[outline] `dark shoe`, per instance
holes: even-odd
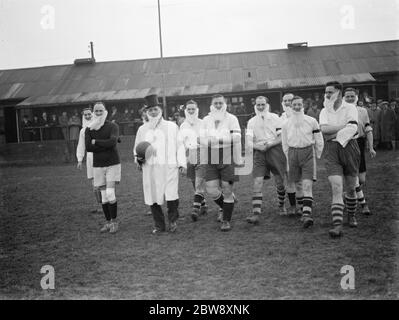
[[[312,217],[306,216],[302,218],[303,226],[304,228],[308,228],[312,226],[313,226],[313,219],[311,218]]]
[[[256,225],[259,224],[259,215],[257,214],[249,214],[251,215],[247,216],[246,220],[248,223]]]
[[[218,213],[217,222],[223,222],[223,209],[220,208]]]
[[[371,212],[367,204],[366,203],[363,207],[362,205],[361,212],[362,214],[367,215],[371,215]]]
[[[170,222],[169,232],[172,233],[176,232],[177,228],[177,224],[176,222],[172,222],[171,224]]]
[[[352,216],[348,216],[348,223],[349,227],[354,228],[356,228],[358,225],[356,218],[353,214]]]
[[[199,215],[197,210],[193,210],[192,214],[191,212],[191,217],[194,222],[195,222],[199,219],[198,218]]]
[[[202,215],[206,215],[208,210],[208,206],[206,205],[204,205],[200,207],[200,211],[199,214]]]
[[[342,236],[343,235],[342,226],[343,225],[338,225],[329,230],[329,234],[331,238],[338,238]]]
[[[160,229],[156,227],[152,230],[152,234],[155,235],[163,233],[165,230]]]
[[[222,230],[220,231],[226,232],[231,230],[231,227],[229,222],[227,221],[223,221],[220,229]]]

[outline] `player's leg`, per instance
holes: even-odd
[[[101,195],[102,207],[105,218],[105,222],[103,226],[100,231],[102,232],[106,232],[110,230],[111,226],[111,215],[110,213],[108,200],[106,194],[106,185],[105,172],[105,168],[97,167],[93,169],[93,185],[100,190]]]
[[[261,214],[262,202],[262,196],[263,198],[262,190],[263,186],[264,178],[263,176],[257,176],[259,177],[254,177],[253,184],[252,208],[252,212],[251,214],[247,216],[246,220],[248,223],[257,224],[259,223],[259,215]]]
[[[282,215],[286,215],[287,213],[284,202],[285,202],[285,197],[286,193],[283,176],[279,175],[274,175],[274,178],[277,192],[278,200],[278,206],[279,214]]]
[[[303,206],[302,221],[304,228],[307,228],[313,225],[312,211],[313,201],[313,197],[312,190],[313,180],[311,179],[305,179],[302,181],[303,193]]]
[[[295,183],[296,193],[296,214],[300,216],[302,216],[303,210],[303,200],[304,198],[303,185],[302,181],[298,181],[300,182]]]
[[[196,172],[196,178],[195,183],[196,193],[202,195],[201,199],[200,208],[200,215],[204,215],[207,214],[207,210],[208,208],[207,203],[205,197],[205,182],[204,175],[200,175],[198,169]]]
[[[207,193],[213,200],[217,205],[217,206],[223,210],[223,207],[224,197],[220,187],[220,181],[219,179],[216,179],[212,180],[207,180],[206,183],[206,191]],[[219,221],[219,216],[217,221],[221,222],[223,221]]]
[[[110,233],[116,233],[118,229],[117,216],[117,202],[115,189],[116,183],[120,183],[121,173],[121,164],[111,166],[107,167],[106,174],[106,195],[109,205],[109,209],[111,217],[111,224]]]
[[[364,188],[366,180],[366,172],[359,172],[358,179],[356,187],[356,193],[357,195],[358,203],[360,206],[361,212],[366,215],[370,215],[372,213],[371,212],[367,204],[364,194]]]
[[[157,234],[166,230],[164,215],[162,209],[162,207],[156,203],[150,206],[150,207],[154,222],[154,228],[152,232],[153,234]]]
[[[295,183],[289,180],[288,175],[286,178],[285,176],[286,186],[286,191],[290,205],[286,212],[290,215],[291,215],[295,214],[296,210],[296,187]]]
[[[223,204],[223,221],[221,226],[221,230],[223,231],[227,231],[231,230],[230,222],[231,222],[232,215],[234,208],[233,186],[233,181],[223,181],[222,179],[221,183],[224,197]]]
[[[345,178],[346,188],[345,199],[347,212],[348,214],[348,223],[350,227],[357,227],[356,213],[357,201],[356,188],[356,184],[358,180],[358,176],[346,176]]]
[[[338,175],[333,175],[328,177],[330,184],[332,192],[332,199],[331,212],[332,216],[333,228],[329,230],[330,237],[338,237],[342,236],[343,232],[342,233],[343,218],[344,204],[342,195],[343,189],[343,180],[342,176]]]

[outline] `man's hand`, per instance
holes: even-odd
[[[266,142],[261,142],[256,144],[257,148],[257,150],[262,151],[260,152],[264,152],[269,148],[269,144]]]
[[[186,168],[182,167],[179,167],[179,173],[183,175],[186,174]]]
[[[78,170],[82,170],[82,163],[80,160],[77,164],[77,168]]]
[[[92,145],[96,144],[95,143],[95,139],[92,139],[91,142]]]
[[[376,156],[376,150],[375,152],[374,148],[370,148],[369,151],[370,157],[373,158]]]

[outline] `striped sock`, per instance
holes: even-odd
[[[356,212],[357,200],[357,198],[350,198],[347,196],[345,196],[345,200],[346,204],[347,212],[349,216],[355,216]]]
[[[220,193],[220,195],[215,199],[214,200],[215,204],[216,203],[222,210],[223,208],[224,197],[222,193]]]
[[[336,226],[342,225],[343,221],[343,217],[344,205],[340,203],[333,203],[331,206],[331,211],[332,215],[333,225]]]
[[[304,197],[302,196],[300,197],[296,197],[296,198],[298,209],[303,210],[303,203]]]
[[[302,216],[305,217],[311,217],[312,212],[313,198],[314,197],[303,197],[303,209]]]
[[[287,193],[289,201],[291,207],[295,207],[296,205],[296,193],[294,192],[292,193]]]
[[[197,192],[194,196],[193,209],[195,211],[199,211],[199,210],[204,199],[204,196],[202,194],[198,193]]]
[[[284,206],[285,196],[286,191],[284,186],[279,186],[281,187],[277,187],[277,191],[278,197],[279,207],[283,207]]]
[[[261,213],[262,199],[262,192],[255,192],[253,193],[252,204],[253,210],[253,214],[259,214]]]
[[[363,191],[361,187],[361,185],[357,185],[355,191],[356,189],[357,201],[361,206],[364,206],[366,203]]]

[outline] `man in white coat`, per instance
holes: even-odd
[[[175,232],[177,228],[177,221],[179,216],[178,209],[179,202],[178,189],[179,172],[184,174],[186,170],[186,161],[184,145],[178,141],[178,126],[173,122],[164,120],[162,116],[162,110],[157,95],[150,95],[145,98],[146,111],[148,118],[148,122],[144,123],[138,130],[133,153],[137,162],[136,146],[141,142],[145,141],[151,144],[150,149],[146,153],[146,158],[144,164],[138,164],[143,173],[143,187],[145,204],[150,206],[154,221],[155,227],[152,234],[155,234],[166,231],[165,218],[161,206],[166,199],[169,228],[169,232]]]
[[[102,204],[100,188],[94,187],[93,180],[93,152],[86,152],[85,139],[85,131],[87,126],[91,123],[93,114],[92,115],[92,110],[89,106],[83,110],[82,123],[82,128],[80,131],[79,139],[76,152],[77,161],[78,161],[77,165],[77,169],[82,170],[83,165],[82,163],[84,157],[86,153],[86,159],[87,177],[91,182],[93,186],[93,191],[98,204]],[[90,212],[95,213],[100,210],[94,209]]]

